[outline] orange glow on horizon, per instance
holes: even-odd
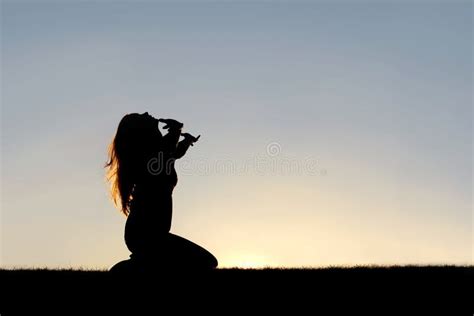
[[[258,269],[270,267],[275,267],[275,264],[268,259],[263,256],[259,255],[251,254],[242,254],[237,256],[229,258],[225,258],[222,260],[222,264],[218,264],[220,268],[231,268],[252,269]]]

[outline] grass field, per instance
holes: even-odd
[[[63,310],[62,303],[69,309],[88,311],[92,314],[101,307],[120,307],[121,311],[134,310],[132,314],[143,315],[136,310],[145,309],[149,315],[162,314],[167,315],[187,311],[202,311],[226,315],[230,313],[260,310],[266,314],[290,309],[292,314],[326,314],[324,310],[346,312],[376,310],[407,312],[417,310],[423,312],[434,311],[449,315],[465,314],[472,315],[474,310],[472,304],[474,277],[474,266],[394,266],[390,267],[367,267],[304,269],[219,269],[203,273],[193,273],[182,271],[160,271],[155,274],[123,275],[113,275],[106,271],[80,270],[58,270],[36,269],[0,270],[0,282],[2,290],[0,310],[2,316],[12,314],[31,314],[31,309],[40,314]],[[164,307],[171,308],[171,312],[160,313]]]

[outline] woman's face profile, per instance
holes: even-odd
[[[134,124],[136,128],[154,130],[158,130],[158,120],[147,112],[143,112],[145,113],[139,114],[137,113],[135,117],[138,119],[134,120]]]

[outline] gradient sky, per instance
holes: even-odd
[[[156,116],[175,118],[185,123],[186,131],[202,135],[200,140],[177,165],[179,181],[174,193],[174,215],[171,231],[202,245],[215,254],[222,266],[318,266],[348,264],[423,264],[430,263],[473,264],[472,214],[472,55],[472,2],[388,1],[378,4],[365,1],[311,2],[137,2],[93,1],[47,2],[1,1],[1,97],[2,104],[1,137],[2,181],[1,211],[2,267],[27,266],[106,268],[130,255],[122,239],[125,219],[111,203],[104,178],[105,152],[120,119],[126,113],[147,111]]]

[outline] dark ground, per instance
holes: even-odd
[[[1,290],[0,311],[1,316],[13,314],[28,315],[70,314],[93,315],[113,315],[117,309],[124,315],[192,315],[213,314],[226,315],[262,313],[266,316],[270,313],[297,315],[372,313],[383,314],[394,312],[403,315],[443,314],[448,315],[474,315],[473,303],[474,267],[444,266],[405,266],[401,267],[366,267],[310,269],[270,269],[256,270],[220,269],[203,273],[193,273],[181,271],[164,271],[151,275],[114,275],[105,271],[55,270],[0,270],[0,286]]]

